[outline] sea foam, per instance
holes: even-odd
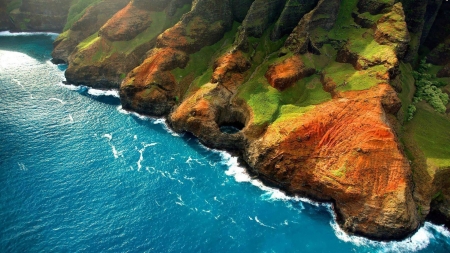
[[[340,228],[336,221],[336,217],[331,204],[329,203],[320,203],[304,198],[296,196],[289,196],[277,189],[266,186],[259,180],[253,178],[247,173],[246,169],[239,165],[238,158],[226,152],[220,151],[220,154],[222,158],[222,163],[229,168],[225,171],[226,175],[234,177],[236,182],[245,182],[250,183],[260,189],[264,192],[261,196],[263,200],[272,201],[290,201],[307,203],[316,206],[321,206],[330,212],[333,218],[330,224],[334,231],[337,238],[341,240],[362,248],[367,247],[376,248],[378,252],[416,252],[426,248],[434,238],[433,232],[445,237],[450,238],[450,231],[443,227],[427,222],[415,234],[408,238],[401,241],[383,242],[371,240],[360,236],[349,235]],[[255,216],[255,220],[262,225],[266,225],[259,222]]]

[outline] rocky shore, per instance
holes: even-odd
[[[445,113],[437,113],[425,102],[415,101],[415,75],[413,71],[421,57],[427,56],[435,75],[430,77],[445,83],[438,88],[445,94],[450,94],[449,2],[433,0],[408,1],[354,0],[308,0],[302,1],[280,0],[273,1],[255,0],[133,0],[66,1],[55,5],[52,0],[24,1],[15,9],[11,10],[11,1],[0,2],[0,13],[7,13],[9,18],[0,18],[0,29],[62,32],[54,43],[53,59],[54,63],[67,63],[66,79],[70,83],[104,89],[119,89],[123,108],[147,115],[166,117],[171,127],[177,132],[190,132],[208,147],[228,150],[239,154],[252,173],[264,181],[293,194],[333,203],[339,225],[347,232],[381,240],[402,239],[414,232],[427,219],[449,225],[450,211],[450,151],[442,143],[450,139],[450,104]],[[408,120],[411,104],[417,109],[416,116]]]

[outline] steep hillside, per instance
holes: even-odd
[[[88,1],[71,1],[64,24],[59,26],[62,33],[54,43],[53,62],[68,62],[66,77],[69,83],[94,87],[119,89],[123,107],[143,114],[166,117],[174,130],[191,132],[209,147],[237,151],[249,166],[249,170],[267,183],[279,187],[287,192],[334,203],[338,223],[348,232],[378,239],[392,239],[403,238],[415,231],[427,218],[450,225],[450,203],[450,106],[447,99],[450,89],[450,2],[434,0],[295,0],[264,1],[260,0],[133,0],[102,0]],[[41,1],[23,1],[19,9],[9,12],[13,18],[38,8]],[[39,30],[30,24],[26,28]],[[50,15],[37,12],[33,15]]]

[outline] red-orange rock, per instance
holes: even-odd
[[[99,35],[106,38],[111,41],[123,41],[130,40],[142,32],[149,27],[152,22],[150,18],[149,11],[138,8],[134,6],[133,2],[130,2],[127,6],[118,12],[110,19],[103,26],[99,31]]]
[[[269,66],[268,70],[265,75],[270,85],[275,88],[279,90],[283,90],[291,86],[296,82],[315,73],[315,69],[306,67],[299,56],[296,55],[287,59],[279,63]]]
[[[380,85],[367,91],[343,93],[341,98],[319,105],[301,117],[290,118],[270,125],[262,138],[250,144],[245,156],[250,165],[265,177],[269,178],[290,192],[334,202],[339,223],[345,230],[377,239],[390,238],[402,238],[416,229],[419,224],[419,217],[412,197],[411,180],[411,172],[408,162],[397,143],[397,138],[388,123],[382,101],[392,110],[400,102],[395,93],[389,85]]]

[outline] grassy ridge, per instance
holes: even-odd
[[[67,31],[73,24],[74,23],[83,16],[88,7],[92,6],[102,1],[103,0],[73,0],[70,7],[68,15],[66,24],[63,30],[63,31]]]
[[[418,108],[414,117],[408,125],[418,146],[422,151],[427,159],[427,163],[439,167],[450,167],[450,119],[436,112],[428,105],[422,102],[416,107]]]

